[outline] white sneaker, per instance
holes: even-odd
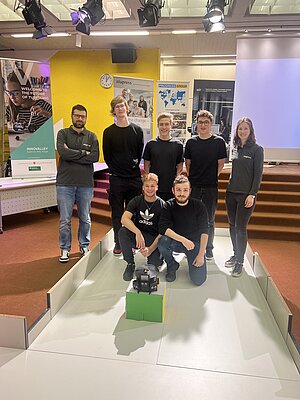
[[[69,260],[69,251],[65,249],[62,249],[61,252],[61,256],[59,257],[59,261],[62,263],[68,262]]]

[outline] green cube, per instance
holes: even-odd
[[[151,294],[143,292],[138,293],[137,291],[132,288],[132,282],[127,290],[126,295],[126,319],[141,320],[153,322],[163,322],[165,314],[166,290],[166,282],[162,282],[158,285],[158,289],[156,292],[152,292]]]

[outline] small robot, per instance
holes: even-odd
[[[136,268],[135,273],[136,278],[133,282],[133,287],[138,293],[141,292],[148,292],[150,295],[152,291],[157,291],[159,282],[159,278],[157,277],[158,273],[157,269],[154,265],[150,264],[146,264]]]

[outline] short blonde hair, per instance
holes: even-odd
[[[158,176],[154,173],[150,173],[148,174],[144,174],[142,177],[142,183],[144,186],[144,183],[150,181],[155,181],[158,185]]]
[[[163,112],[165,113],[160,113],[157,118],[157,123],[158,125],[161,119],[166,118],[170,119],[170,122],[172,125],[173,121],[173,115],[171,113]]]
[[[110,112],[112,115],[116,115],[115,114],[114,110],[116,105],[119,104],[124,103],[126,107],[127,112],[128,114],[129,108],[128,104],[126,100],[127,99],[123,99],[125,98],[121,96],[117,96],[112,99],[110,104],[111,108]]]
[[[213,117],[212,113],[208,112],[210,111],[204,110],[200,110],[197,112],[196,119],[197,123],[199,121],[197,120],[201,117],[205,117],[209,119],[211,123],[212,121],[213,123]]]

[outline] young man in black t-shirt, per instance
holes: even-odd
[[[190,279],[198,286],[204,283],[206,279],[206,268],[205,251],[208,238],[208,220],[206,208],[201,201],[190,197],[191,189],[189,181],[186,176],[181,175],[176,177],[173,186],[173,191],[175,198],[167,201],[161,214],[159,225],[159,232],[162,236],[158,242],[158,247],[161,255],[167,263],[167,268],[166,281],[171,282],[176,279],[176,270],[180,267],[173,256],[173,252],[185,253],[187,255]]]
[[[144,144],[143,135],[143,130],[138,126],[128,121],[128,114],[129,108],[125,99],[121,96],[117,96],[111,102],[111,113],[115,116],[116,122],[104,130],[103,137],[103,149],[104,159],[109,168],[110,178],[109,201],[112,211],[112,220],[114,235],[115,246],[113,252],[117,256],[121,255],[121,250],[118,235],[119,230],[121,227],[121,218],[124,211],[124,205],[126,206],[132,198],[140,194],[142,185],[141,180],[141,174],[139,166],[141,159]]]
[[[206,260],[213,260],[213,249],[214,229],[215,213],[217,208],[218,192],[218,175],[222,172],[227,155],[225,142],[220,136],[212,135],[211,130],[213,119],[213,115],[209,112],[205,110],[200,110],[197,114],[197,131],[198,135],[191,138],[187,141],[185,149],[185,156],[186,168],[192,188],[191,196],[198,199],[202,200],[206,207],[208,213],[209,223],[209,236],[206,251]]]
[[[137,248],[143,256],[147,257],[147,262],[157,267],[161,265],[162,261],[157,246],[158,240],[160,236],[158,232],[158,223],[162,209],[164,204],[163,200],[156,196],[158,185],[158,178],[156,174],[151,173],[143,176],[142,180],[143,182],[143,194],[135,197],[130,201],[122,217],[121,222],[123,226],[119,231],[119,239],[124,259],[128,263],[123,275],[123,280],[130,281],[133,277],[135,268],[134,257],[132,249]]]
[[[143,156],[145,173],[153,172],[153,173],[157,174],[159,179],[157,195],[161,198],[166,201],[173,197],[172,188],[173,182],[176,176],[181,172],[183,164],[183,145],[179,140],[171,138],[170,131],[171,133],[173,119],[173,115],[169,113],[163,113],[158,116],[157,121],[159,132],[159,137],[151,140],[146,144]]]

